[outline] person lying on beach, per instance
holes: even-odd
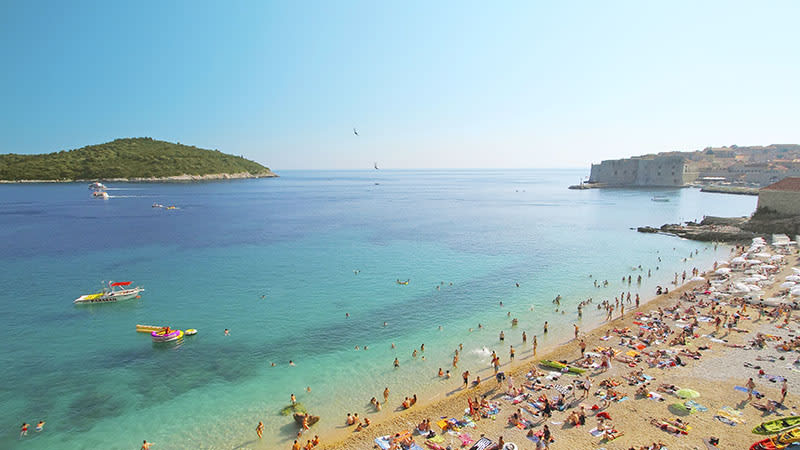
[[[675,434],[688,434],[688,432],[677,427],[667,422],[658,420],[652,417],[650,423],[655,426],[659,427],[661,430],[669,432]]]
[[[766,402],[762,403],[755,402],[751,402],[752,406],[760,410],[764,411],[768,413],[775,413],[777,407],[780,403],[776,401],[772,400],[767,400]]]

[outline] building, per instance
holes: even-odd
[[[696,178],[696,173],[692,174],[688,172],[684,157],[672,155],[647,155],[633,158],[614,160],[606,160],[598,164],[592,164],[589,183],[597,183],[607,186],[650,186],[679,187],[687,184]]]
[[[796,215],[800,216],[800,177],[787,177],[778,182],[765,187],[759,190],[758,209],[768,209],[782,215],[792,216]]]

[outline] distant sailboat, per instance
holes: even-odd
[[[375,170],[379,170],[379,167],[377,166],[377,162],[374,163],[374,168]]]
[[[357,132],[356,128],[353,128],[353,131],[354,135],[359,136],[358,132]]]

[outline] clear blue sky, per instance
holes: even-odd
[[[122,137],[146,136],[244,155],[276,170],[302,168],[370,168],[374,160],[385,168],[484,167],[587,167],[591,161],[668,150],[692,150],[711,145],[800,143],[800,2],[705,1],[551,2],[218,1],[0,1],[0,153],[38,153],[74,148]]]

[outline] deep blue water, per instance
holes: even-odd
[[[182,184],[112,184],[110,200],[92,199],[85,184],[0,185],[0,336],[5,344],[0,352],[0,448],[137,448],[145,438],[163,448],[284,447],[296,429],[291,419],[277,414],[292,392],[323,419],[318,426],[323,433],[339,424],[342,411],[372,413],[365,405],[387,385],[399,398],[417,391],[437,396],[448,390],[434,375],[438,367],[449,367],[454,347],[465,344],[460,369],[489,370],[484,346],[506,355],[508,344],[519,345],[521,330],[540,335],[543,320],[551,321],[551,336],[540,336],[542,346],[557,344],[570,335],[577,302],[588,297],[613,299],[623,289],[649,296],[656,284],[671,280],[674,272],[726,258],[728,248],[635,232],[632,227],[700,218],[704,215],[748,215],[755,209],[756,197],[701,193],[692,189],[658,190],[670,203],[652,202],[653,190],[566,190],[585,173],[578,170],[456,170],[450,171],[388,171],[286,172],[278,179]],[[72,299],[97,290],[102,280],[131,280],[147,289],[139,301],[76,307]],[[178,345],[156,346],[146,335],[133,332],[137,322],[201,330]],[[47,420],[45,432],[16,440],[20,423]],[[620,282],[621,276],[654,272],[641,287]],[[255,442],[253,428],[262,419],[267,427],[263,442]],[[551,299],[561,293],[567,314],[553,311]],[[609,279],[609,289],[594,289],[592,279]],[[424,342],[426,361],[410,354]],[[521,320],[518,329],[510,329],[508,312]],[[582,325],[587,328],[597,316],[587,311]],[[153,202],[179,207],[175,211],[151,207]],[[502,328],[509,335],[502,346],[496,336]],[[399,370],[391,367],[395,356],[402,362]],[[395,283],[410,278],[408,286]]]

